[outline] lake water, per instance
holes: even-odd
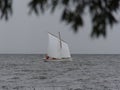
[[[45,62],[41,59],[45,56],[43,55],[23,55],[19,54],[17,55],[0,55],[0,90],[120,90],[120,55],[72,55],[73,61],[57,62]]]

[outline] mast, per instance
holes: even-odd
[[[59,36],[60,44],[60,48],[62,48],[61,36],[59,31]]]

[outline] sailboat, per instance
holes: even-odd
[[[44,59],[46,61],[67,61],[65,60],[69,61],[67,60],[71,61],[72,61],[72,60],[69,48],[67,43],[63,40],[62,41],[60,33],[59,31],[59,36],[58,37],[50,33],[48,33],[48,50],[46,51],[48,51]]]

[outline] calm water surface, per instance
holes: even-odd
[[[19,54],[17,55],[0,55],[0,90],[120,90],[120,55],[72,55],[73,61],[57,62],[45,62],[41,59],[45,56],[43,55],[23,55]]]

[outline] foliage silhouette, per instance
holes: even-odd
[[[113,26],[117,21],[113,13],[117,12],[119,9],[120,0],[32,0],[28,3],[29,9],[30,7],[30,12],[28,13],[35,13],[37,15],[41,14],[39,13],[44,13],[47,9],[51,9],[51,12],[54,12],[57,7],[62,6],[63,11],[61,16],[61,20],[71,25],[74,31],[76,32],[80,29],[78,28],[84,25],[83,18],[84,13],[86,8],[88,8],[88,13],[90,13],[91,17],[92,25],[92,29],[91,36],[94,37],[98,37],[102,35],[102,36],[106,37],[107,33],[107,25]],[[6,21],[8,18],[12,13],[12,0],[0,0],[0,6],[1,18],[5,17]]]
[[[0,14],[1,18],[5,18],[5,20],[8,20],[8,18],[12,13],[12,0],[0,0]]]

